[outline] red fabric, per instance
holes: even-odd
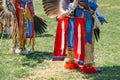
[[[38,20],[43,21],[43,19],[39,17],[38,16]]]
[[[64,58],[60,59],[62,58],[58,58],[60,57],[64,57],[66,52],[67,36],[67,31],[68,33],[67,29],[68,31],[68,18],[66,17],[64,18],[62,18],[58,19],[58,23],[57,27],[55,40],[54,47],[53,57],[53,61],[61,61],[62,60],[63,62]],[[64,35],[64,43],[65,41],[64,45],[63,54],[62,51],[61,47],[62,43],[62,36],[63,38],[62,33],[62,23],[63,21],[65,26],[64,27],[65,32]],[[56,57],[57,57],[57,58],[56,59]]]
[[[16,0],[13,0],[14,5],[16,6],[17,2]]]
[[[20,8],[21,7],[20,3],[15,3],[16,10],[16,14],[18,22],[18,26],[19,24],[19,11],[21,11]]]
[[[74,31],[75,29],[74,34],[74,56],[75,60],[81,61],[84,62],[85,46],[85,34],[84,23],[84,19],[82,18],[75,18],[74,23],[75,21],[74,26],[75,24]],[[79,44],[81,46],[80,49],[81,47],[80,51],[81,49],[80,53],[77,52],[78,50],[78,25],[80,25],[80,30],[81,28],[80,33],[81,38],[80,36],[81,40],[80,38],[81,41],[79,42],[82,44]]]
[[[66,69],[70,69],[70,70],[79,68],[79,65],[77,63],[73,62],[67,62],[66,64],[65,62],[64,68]]]

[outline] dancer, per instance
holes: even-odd
[[[12,44],[13,44],[11,50],[13,52],[17,53],[30,54],[34,51],[35,39],[35,32],[39,32],[40,34],[44,32],[45,32],[46,28],[47,25],[46,25],[45,21],[41,18],[35,15],[34,11],[33,2],[32,0],[2,0],[0,5],[1,11],[1,19],[3,15],[4,18],[5,18],[4,24],[5,23],[9,24],[12,28],[11,28]],[[29,46],[31,46],[30,50],[27,50],[27,42],[29,38]],[[8,15],[9,16],[5,17],[4,16]]]
[[[99,13],[97,10],[98,6],[96,2],[96,0],[56,0],[58,1],[50,0],[43,0],[43,4],[44,10],[46,13],[48,17],[53,18],[53,17],[57,17],[58,23],[56,32],[56,36],[55,40],[53,57],[53,61],[60,61],[64,60],[65,62],[65,66],[63,66],[67,69],[74,69],[79,68],[80,65],[82,65],[81,72],[87,73],[98,72],[102,71],[101,69],[97,69],[94,65],[94,53],[93,55],[94,49],[94,34],[97,41],[101,37],[99,36],[100,32],[100,22],[102,23],[106,22],[103,16],[97,13]],[[67,52],[66,51],[67,48]],[[67,53],[67,57],[66,54]],[[65,61],[64,59],[65,57]],[[57,7],[54,7],[55,6]]]
[[[18,47],[15,51],[17,53],[32,54],[30,53],[34,52],[35,38],[35,34],[34,30],[37,32],[41,33],[40,34],[44,32],[45,32],[46,26],[47,26],[43,19],[35,15],[34,11],[33,2],[32,0],[14,0],[14,3],[16,8],[16,12],[18,23],[18,42],[19,46]],[[33,46],[29,49],[31,50],[27,50],[26,45],[26,43],[29,37],[30,41],[29,39],[29,46]]]

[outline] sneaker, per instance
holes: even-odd
[[[79,65],[77,63],[73,62],[66,62],[64,66],[65,69],[73,70],[74,69],[78,69],[79,67]]]
[[[89,68],[85,66],[83,66],[81,70],[81,72],[86,73],[91,73],[102,72],[104,70],[102,69],[93,67]]]
[[[98,68],[97,67],[97,72],[102,72],[103,70],[104,69]]]
[[[22,49],[18,48],[16,48],[15,51],[15,53],[20,54],[22,51]]]
[[[22,52],[23,54],[28,55],[32,54],[33,52],[31,50],[27,50],[26,47]]]

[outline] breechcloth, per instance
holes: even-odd
[[[71,47],[74,49],[72,50],[74,54],[73,58],[74,56],[74,61],[80,64],[83,64],[84,60],[84,50],[85,52],[84,48],[85,42],[85,38],[83,37],[85,37],[84,33],[85,35],[84,24],[84,19],[82,18],[72,18],[64,17],[66,18],[62,18],[58,19],[58,24],[57,26],[56,35],[54,49],[53,61],[63,61],[66,55],[66,49],[67,47]]]

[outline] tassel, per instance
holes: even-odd
[[[30,50],[34,51],[35,41],[35,37],[32,38],[31,46],[32,44],[32,49]]]
[[[31,37],[33,38],[30,38],[29,42],[28,47],[31,46],[31,49],[33,53],[34,51],[35,41],[35,37]]]
[[[96,27],[94,30],[94,33],[96,41],[98,41],[100,38],[100,29]]]

